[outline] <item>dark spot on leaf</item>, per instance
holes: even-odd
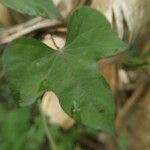
[[[103,113],[102,114],[106,111],[104,109],[100,109],[99,112],[99,113]]]

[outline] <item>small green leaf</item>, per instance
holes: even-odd
[[[33,16],[39,16],[46,17],[52,19],[62,19],[60,14],[59,12],[53,3],[52,0],[0,0],[0,4],[1,3],[6,6],[17,11],[21,13],[26,14]]]
[[[124,44],[111,29],[105,18],[99,13],[97,11],[87,7],[83,7],[74,12],[74,13],[70,20],[68,28],[67,41],[65,47],[60,51],[53,50],[42,43],[30,38],[21,38],[14,41],[5,50],[3,59],[5,71],[12,86],[16,91],[20,97],[20,103],[22,106],[32,104],[40,96],[45,92],[51,90],[57,95],[64,110],[79,122],[94,129],[100,129],[112,133],[114,132],[114,104],[112,95],[109,87],[99,70],[97,63],[98,58],[114,55],[122,51],[126,48]]]

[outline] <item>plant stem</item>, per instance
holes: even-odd
[[[47,121],[39,106],[40,112],[41,113],[41,118],[42,118],[43,125],[45,130],[45,132],[51,147],[51,146],[52,150],[57,150],[55,143],[53,139],[52,136],[48,128],[48,124],[47,124]],[[40,105],[39,105],[40,106]]]

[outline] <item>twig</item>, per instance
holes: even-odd
[[[10,28],[12,29],[8,29],[2,32],[4,33],[0,36],[0,44],[8,43],[9,42],[15,39],[20,37],[21,36],[25,35],[36,30],[43,28],[52,27],[60,25],[61,23],[60,21],[54,20],[45,19],[40,17],[36,17],[38,18],[35,18],[27,22],[20,25],[18,25],[14,27]]]
[[[23,28],[31,26],[43,20],[45,20],[41,17],[38,17],[34,18],[24,23],[17,25],[14,26],[10,28],[7,28],[4,30],[4,34],[8,35],[7,34],[9,35],[14,33],[18,31],[19,30],[23,29]]]
[[[147,83],[146,81],[143,81],[143,83],[139,84],[132,95],[127,101],[126,99],[126,104],[124,106],[118,113],[118,115],[116,119],[116,128],[118,133],[120,133],[121,129],[122,129],[127,117],[136,103],[140,98],[143,94],[146,87]]]

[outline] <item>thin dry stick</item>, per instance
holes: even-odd
[[[6,28],[4,31],[4,34],[6,35],[9,34],[7,35],[12,34],[18,31],[19,30],[23,29],[23,28],[31,26],[45,19],[41,17],[37,17],[35,18],[34,18],[28,21],[18,25],[16,25],[10,28]]]
[[[25,35],[38,29],[49,27],[52,27],[60,25],[61,23],[60,21],[54,20],[44,19],[40,17],[36,17],[38,18],[35,18],[27,22],[12,28],[5,31],[3,33],[0,38],[0,44],[8,43],[9,42],[15,39],[20,37],[21,36]]]
[[[118,133],[119,133],[123,126],[128,115],[129,114],[133,107],[142,95],[144,92],[145,88],[147,84],[145,81],[144,82],[138,85],[135,91],[132,95],[127,101],[123,108],[118,112],[118,115],[116,119],[116,126]]]

